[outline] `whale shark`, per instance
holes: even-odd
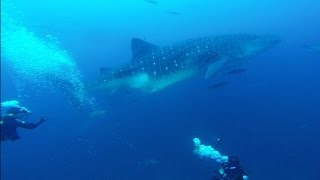
[[[138,38],[131,39],[132,58],[129,62],[117,68],[100,68],[101,75],[95,88],[103,89],[107,89],[114,92],[120,89],[134,89],[146,93],[152,93],[163,89],[169,86],[202,73],[207,80],[221,71],[230,71],[234,69],[238,69],[248,58],[255,56],[278,44],[280,40],[277,36],[271,35],[239,34],[229,34],[225,35],[210,36],[191,39],[164,46],[158,46],[150,43]]]

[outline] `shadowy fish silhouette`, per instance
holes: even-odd
[[[244,68],[236,68],[238,69],[234,69],[230,71],[224,73],[227,74],[231,75],[238,74],[245,72],[247,70]]]
[[[153,4],[158,4],[160,2],[153,0],[143,0],[146,2]]]
[[[208,86],[208,89],[214,89],[226,87],[228,84],[227,82],[217,82],[219,83],[215,83],[213,84]]]

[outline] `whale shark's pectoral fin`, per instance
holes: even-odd
[[[228,59],[228,57],[222,57],[214,61],[208,65],[206,74],[205,75],[205,79],[208,79],[215,75],[218,71],[218,70],[222,68],[222,67]]]

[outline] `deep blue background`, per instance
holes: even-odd
[[[303,48],[303,44],[320,40],[319,4],[316,0],[298,1],[281,0],[277,1],[201,1],[159,1],[159,4],[150,4],[142,0],[128,1],[49,1],[29,1],[19,0],[14,3],[21,12],[20,17],[26,26],[40,36],[51,34],[57,37],[62,45],[76,60],[87,81],[94,81],[98,76],[98,67],[116,67],[130,60],[130,38],[135,37],[144,38],[148,41],[159,45],[163,45],[198,36],[231,33],[269,33],[279,35],[283,40],[279,45],[267,52],[252,59],[247,66],[247,71],[242,74],[234,76],[219,76],[208,81],[199,76],[150,95],[124,94],[107,95],[101,92],[92,92],[99,102],[107,111],[106,116],[92,120],[69,105],[62,94],[52,94],[45,92],[39,95],[29,94],[30,98],[20,100],[22,104],[33,111],[30,121],[45,115],[50,119],[42,126],[32,131],[19,130],[22,139],[17,142],[1,142],[1,180],[38,179],[54,180],[59,179],[108,179],[112,180],[133,179],[177,180],[175,179],[194,180],[209,179],[219,165],[211,160],[198,158],[193,152],[192,138],[198,137],[206,144],[215,145],[217,136],[223,139],[223,144],[218,148],[223,154],[240,156],[244,166],[251,171],[250,179],[298,179],[319,180],[320,176],[317,172],[320,159],[320,135],[318,131],[320,126],[320,55]],[[1,100],[17,99],[18,94],[15,90],[15,79],[11,75],[11,70],[5,63],[1,63]],[[209,85],[220,81],[228,81],[226,88],[208,89]],[[150,165],[140,163],[152,158],[158,162]],[[165,12],[176,11],[182,14],[177,16]]]

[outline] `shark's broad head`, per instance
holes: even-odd
[[[220,53],[230,57],[231,58],[244,58],[257,55],[273,47],[279,43],[280,42],[280,38],[276,36],[272,35],[263,35],[243,34],[236,34],[232,35],[223,35],[215,37],[216,47],[217,49]]]
[[[153,92],[164,88],[168,86],[196,75],[205,71],[205,77],[210,78],[222,69],[231,68],[239,68],[238,65],[241,64],[241,60],[261,53],[277,44],[280,40],[276,36],[265,35],[236,34],[238,35],[228,35],[212,36],[192,39],[180,42],[167,46],[160,47],[136,38],[132,39],[131,45],[133,56],[130,62],[116,69],[111,69],[101,68],[101,77],[98,87],[115,91],[122,88],[126,88],[137,89],[146,92]]]

